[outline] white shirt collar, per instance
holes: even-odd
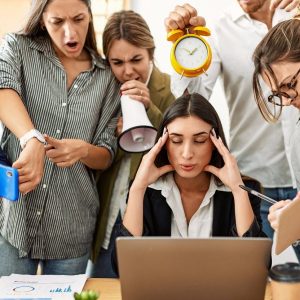
[[[188,225],[185,215],[184,209],[182,204],[180,192],[174,180],[173,173],[169,173],[150,186],[152,188],[157,190],[161,190],[161,194],[165,197],[168,205],[172,211],[171,232],[171,236],[192,237],[196,238],[203,237],[207,238],[211,236],[212,232],[213,212],[213,197],[217,189],[214,176],[211,177],[209,188],[201,204],[190,220]]]

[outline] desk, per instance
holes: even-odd
[[[121,300],[121,294],[120,283],[118,279],[90,278],[89,278],[86,283],[84,287],[84,290],[92,290],[96,291],[100,293],[100,300]],[[270,288],[269,283],[267,286],[265,298],[264,300],[271,300]]]

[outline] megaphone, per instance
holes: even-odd
[[[137,153],[146,151],[150,149],[154,146],[156,137],[157,131],[153,126],[148,118],[144,105],[140,102],[132,99],[127,95],[121,95],[121,106],[123,118],[123,130],[121,134],[118,139],[119,147],[123,150],[127,152],[133,153]]]

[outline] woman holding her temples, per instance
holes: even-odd
[[[16,273],[23,274],[36,274],[38,265],[41,265],[42,274],[84,274],[89,256],[99,205],[98,195],[96,190],[93,169],[106,169],[110,165],[115,153],[116,143],[114,134],[119,108],[119,86],[110,69],[100,58],[97,51],[91,11],[91,4],[89,0],[33,0],[28,18],[21,33],[7,35],[0,51],[0,117],[5,126],[1,144],[20,176],[20,196],[18,202],[14,203],[4,200],[0,202],[0,276]]]
[[[166,111],[158,131],[158,140],[156,144],[144,157],[129,191],[128,202],[123,221],[118,230],[118,236],[162,236],[204,238],[215,236],[257,237],[266,237],[262,231],[260,213],[260,200],[254,196],[250,196],[238,186],[244,183],[252,188],[259,189],[259,182],[252,180],[242,180],[235,158],[228,151],[222,126],[216,111],[208,101],[199,94],[192,94],[179,97]],[[116,263],[115,252],[112,261]]]

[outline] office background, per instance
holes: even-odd
[[[206,17],[209,28],[209,23],[214,21],[214,17],[225,9],[231,3],[238,0],[212,0],[208,1],[202,0],[163,0],[159,1],[137,0],[91,0],[95,26],[100,52],[101,50],[101,35],[108,16],[115,11],[122,9],[132,9],[140,14],[144,17],[148,24],[154,37],[156,46],[155,61],[158,67],[164,72],[171,73],[172,69],[169,60],[169,54],[171,46],[170,42],[166,42],[166,34],[164,26],[164,19],[173,8],[177,5],[181,5],[187,2],[197,8],[199,14]],[[0,39],[7,32],[15,31],[22,27],[25,18],[24,17],[29,9],[31,0],[0,0]],[[226,137],[228,140],[229,121],[228,110],[224,94],[218,81],[215,87],[211,99],[212,102],[219,114],[224,127]],[[287,249],[283,254],[278,257],[273,256],[273,264],[282,261],[296,261],[295,255],[291,249]],[[2,131],[0,121],[0,138]]]

